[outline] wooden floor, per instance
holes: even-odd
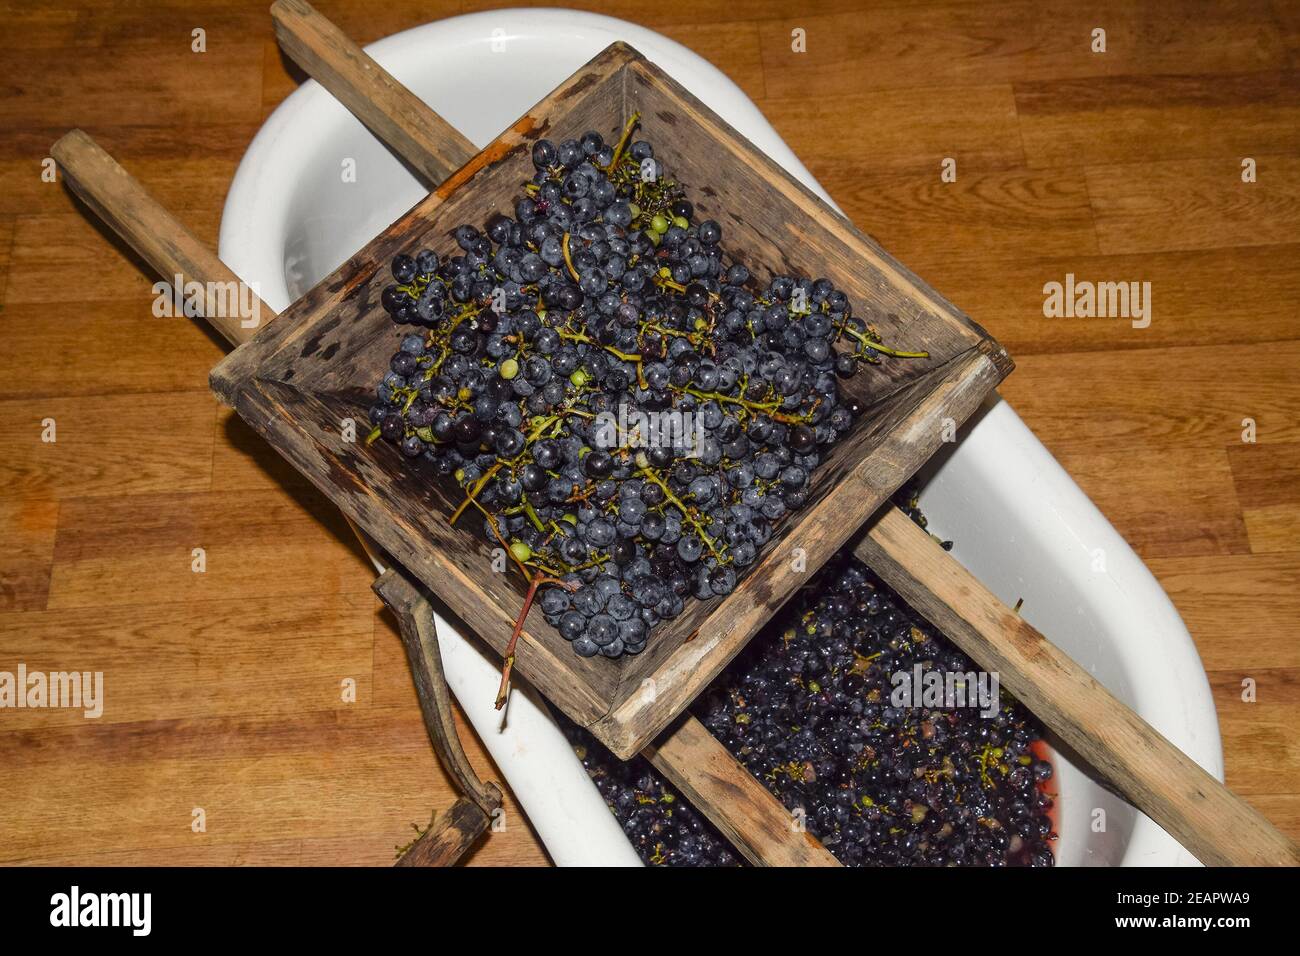
[[[0,710],[0,862],[191,863],[388,863],[411,827],[454,799],[425,738],[400,645],[369,591],[372,576],[339,516],[213,401],[204,383],[222,349],[193,323],[150,316],[152,276],[124,258],[40,166],[53,139],[75,124],[87,129],[204,239],[215,244],[223,199],[239,158],[263,118],[294,86],[273,42],[266,2],[2,3],[0,158],[0,670],[104,670],[109,708],[98,722],[56,710]],[[1002,392],[1146,561],[1182,612],[1211,676],[1223,732],[1228,782],[1294,836],[1300,836],[1300,48],[1300,5],[1266,0],[1147,4],[1022,0],[986,4],[833,0],[792,18],[778,0],[618,0],[585,6],[653,26],[709,58],[740,84],[855,221],[993,332],[1019,362]],[[1069,274],[1096,281],[1150,281],[1154,319],[1145,330],[1120,320],[1043,318],[1043,284]],[[363,43],[424,21],[490,6],[437,0],[319,0],[320,9]],[[546,863],[547,856],[512,803],[507,828],[476,851],[473,863]],[[190,571],[194,547],[207,549],[207,573]],[[193,28],[206,29],[207,53],[190,52]],[[944,157],[957,159],[956,182],[939,181]],[[1243,678],[1257,681],[1258,702],[1240,701]],[[1090,52],[1095,27],[1106,29],[1107,53]],[[807,54],[791,52],[793,29],[806,30]],[[1257,183],[1242,183],[1243,158],[1257,161]],[[57,443],[41,442],[42,420],[56,420]],[[357,703],[340,700],[343,679],[356,680]],[[192,832],[193,808],[206,811],[206,833]],[[1241,441],[1244,418],[1256,421],[1256,442]]]

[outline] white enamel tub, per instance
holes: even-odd
[[[1222,779],[1221,741],[1209,687],[1193,643],[1173,606],[1145,566],[1005,402],[994,400],[965,428],[960,440],[927,469],[921,504],[937,534],[956,540],[955,555],[1008,604],[1023,596],[1025,616],[1203,767]],[[220,238],[220,257],[276,311],[285,307],[424,196],[420,184],[341,106],[315,82],[307,82],[275,111],[252,142],[236,174],[225,205]],[[498,10],[431,23],[376,42],[367,51],[479,146],[489,141],[574,70],[615,39],[626,40],[685,85],[766,153],[817,192],[826,194],[740,89],[701,57],[657,33],[614,19],[570,10]],[[451,687],[558,865],[637,865],[639,861],[534,691],[517,684],[506,727],[493,707],[498,661],[439,621],[445,665]],[[1156,825],[1098,786],[1066,760],[1058,757],[1059,827],[1058,862],[1062,865],[1170,865],[1196,862]],[[1096,808],[1106,810],[1106,831],[1093,832]],[[356,181],[344,182],[342,167],[355,162]]]

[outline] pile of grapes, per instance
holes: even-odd
[[[1052,798],[1045,789],[1053,770],[1041,749],[1042,725],[1004,692],[997,715],[985,718],[972,708],[895,707],[891,705],[892,674],[915,667],[967,673],[979,668],[859,563],[843,558],[832,563],[755,638],[692,708],[697,717],[846,865],[901,865],[1052,866]],[[623,765],[585,731],[565,722],[576,751],[645,862],[656,866],[736,865],[736,855],[717,831],[684,801],[641,757]]]
[[[531,149],[535,172],[510,216],[496,214],[480,229],[464,224],[454,230],[455,254],[397,255],[381,302],[397,324],[418,328],[404,337],[370,411],[371,441],[380,436],[457,482],[466,496],[451,521],[472,507],[482,515],[484,535],[503,549],[530,582],[528,606],[538,594],[544,615],[581,656],[638,654],[656,623],[680,615],[686,598],[728,595],[784,517],[806,504],[812,472],[861,411],[836,381],[883,356],[925,357],[887,348],[829,280],[777,275],[761,289],[746,268],[725,253],[717,221],[695,221],[693,206],[643,141],[630,142],[635,116],[615,145],[593,132],[557,145],[542,139]]]

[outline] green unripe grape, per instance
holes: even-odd
[[[654,232],[662,234],[666,232],[670,225],[669,219],[661,214],[656,214],[651,221],[651,228]]]
[[[589,376],[585,369],[579,368],[574,371],[569,377],[571,383],[576,387],[581,388],[589,381]]]
[[[463,484],[465,477],[464,468],[457,468],[453,475],[455,481],[459,484]]]
[[[521,563],[526,562],[532,557],[532,550],[528,544],[518,540],[511,542],[510,549],[511,553],[514,558]]]
[[[519,369],[519,365],[516,359],[512,358],[507,358],[499,365],[499,373],[502,378],[508,380],[513,379],[518,373]]]
[[[689,221],[683,217],[678,216],[673,218],[672,224],[684,230],[689,227]]]
[[[631,202],[629,204],[629,208],[633,221],[641,215],[641,209],[637,203]]]

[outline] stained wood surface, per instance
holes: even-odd
[[[56,711],[0,711],[0,759],[11,772],[0,800],[0,860],[109,863],[393,863],[395,848],[457,798],[430,750],[401,643],[369,589],[374,577],[341,518],[207,392],[202,378],[225,347],[189,320],[152,317],[152,272],[127,262],[58,185],[40,181],[40,162],[63,131],[82,125],[211,248],[230,176],[261,119],[300,81],[276,49],[265,2],[208,4],[155,0],[128,7],[55,1],[37,6],[4,2],[0,60],[10,85],[0,103],[0,316],[0,666],[103,668],[109,704],[99,722]],[[1208,669],[1223,732],[1228,783],[1293,837],[1300,836],[1300,664],[1293,635],[1300,617],[1300,485],[1294,471],[1300,339],[1295,326],[1300,234],[1277,235],[1285,210],[1261,209],[1241,192],[1240,159],[1258,153],[1261,186],[1286,191],[1290,181],[1268,182],[1271,155],[1295,162],[1300,18],[1292,2],[1111,4],[889,5],[843,0],[805,16],[774,0],[645,4],[613,0],[599,9],[659,29],[704,54],[743,86],[856,223],[997,336],[1019,362],[1001,391],[1143,557],[1183,613]],[[1138,188],[1089,199],[1090,172],[1113,165],[1168,195],[1161,163],[1179,163],[1224,218],[1205,223],[1192,208],[1135,227],[1131,252],[1097,246],[1095,227]],[[1066,274],[1154,283],[1153,324],[1042,318],[1042,285]],[[479,2],[322,3],[318,7],[360,44],[430,19],[488,8]],[[545,863],[546,856],[507,793],[506,829],[476,844],[470,863]],[[501,778],[462,725],[471,759],[483,779]],[[1087,34],[1100,18],[1111,51],[1092,55]],[[1151,119],[1169,135],[1128,135],[1123,126]],[[207,575],[190,572],[191,548],[208,546]],[[57,418],[58,444],[39,442],[42,418]],[[958,159],[958,182],[939,183],[939,162]],[[807,30],[809,54],[790,52],[790,30]],[[191,29],[207,29],[208,53],[191,53]],[[1242,417],[1257,420],[1257,444],[1241,443]],[[190,830],[193,807],[208,809],[206,834]],[[343,678],[356,679],[356,704],[339,700]],[[1243,679],[1256,681],[1257,701],[1242,702]]]

